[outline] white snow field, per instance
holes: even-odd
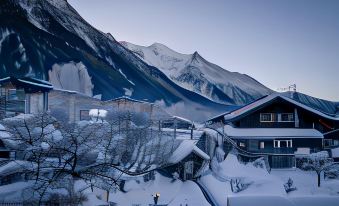
[[[319,206],[337,206],[339,203],[339,180],[322,180],[320,189],[317,186],[317,180],[316,173],[312,171],[308,172],[297,169],[293,170],[272,170],[270,174],[263,168],[257,168],[250,164],[245,165],[241,163],[239,163],[235,155],[229,154],[224,162],[218,163],[214,160],[212,160],[212,167],[213,171],[209,170],[199,181],[208,190],[212,197],[218,205],[239,206],[255,205],[262,206],[300,206]],[[235,178],[242,179],[244,183],[248,183],[250,184],[248,188],[237,193],[231,192],[230,180]],[[286,183],[289,178],[293,178],[294,186],[298,189],[287,194],[284,189],[283,184]]]
[[[203,194],[199,188],[194,182],[190,181],[182,182],[181,180],[169,178],[163,176],[158,173],[155,174],[155,179],[148,182],[144,182],[142,177],[137,177],[127,181],[124,188],[126,190],[126,194],[118,190],[109,194],[109,201],[116,203],[120,206],[130,206],[134,205],[143,206],[147,206],[154,203],[152,194],[153,195],[156,193],[160,193],[160,196],[158,204],[162,205],[163,204],[171,206],[183,206],[187,205],[192,206],[208,206],[209,204],[206,200]],[[88,197],[88,201],[84,203],[84,206],[89,206],[98,205],[102,204],[102,200],[105,200],[107,197],[105,191],[99,190],[94,190],[93,194],[89,188],[85,192]]]

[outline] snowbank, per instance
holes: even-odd
[[[338,158],[339,156],[339,147],[331,149],[332,157],[334,158]]]
[[[115,202],[119,205],[129,205],[138,204],[141,206],[148,206],[149,204],[153,204],[153,199],[152,195],[156,193],[160,193],[160,196],[158,204],[167,204],[170,206],[188,205],[203,206],[208,206],[209,204],[206,200],[198,186],[194,182],[190,181],[183,182],[179,180],[175,180],[165,177],[159,174],[155,174],[155,180],[144,183],[142,179],[138,179],[131,180],[126,182],[125,187],[126,193],[118,191],[110,194],[110,201]]]
[[[251,164],[244,164],[240,163],[235,155],[229,154],[223,162],[218,163],[215,157],[212,161],[212,165],[213,171],[208,172],[206,175],[202,176],[199,182],[205,186],[219,205],[227,205],[227,196],[238,195],[236,196],[249,195],[262,195],[268,194],[277,196],[281,196],[286,194],[286,193],[283,187],[284,182],[278,178],[269,174],[265,169],[255,167]],[[231,191],[230,182],[231,179],[242,179],[246,183],[250,184],[248,188],[238,193],[234,193]]]

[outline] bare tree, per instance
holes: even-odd
[[[309,169],[314,170],[317,174],[317,183],[318,187],[320,187],[321,181],[321,172],[322,172],[327,168],[333,164],[333,159],[331,158],[329,158],[328,153],[325,151],[321,151],[323,152],[314,153],[307,156],[303,158],[302,168],[305,169]]]
[[[58,120],[47,113],[36,115],[25,115],[3,120],[3,124],[11,135],[11,137],[5,140],[5,143],[18,152],[17,159],[28,162],[31,166],[24,169],[27,178],[35,180],[35,185],[25,194],[34,194],[28,198],[38,198],[39,204],[43,201],[49,200],[58,189],[63,188],[67,191],[70,186],[62,184],[64,181],[81,179],[93,186],[94,185],[106,189],[108,194],[110,189],[115,188],[119,185],[119,180],[124,173],[131,176],[145,174],[151,171],[169,165],[167,161],[174,149],[178,146],[178,142],[171,136],[164,136],[159,128],[157,123],[153,123],[145,113],[134,113],[127,111],[109,111],[104,121],[83,121],[75,123],[70,123]]]

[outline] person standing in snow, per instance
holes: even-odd
[[[157,193],[153,195],[154,200],[154,204],[157,205],[159,197],[160,197],[160,193]]]

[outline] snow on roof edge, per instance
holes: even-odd
[[[193,152],[197,155],[205,160],[210,160],[210,157],[204,152],[196,146],[196,142],[197,144],[198,140],[182,140],[182,141],[178,147],[172,154],[173,155],[169,158],[169,162],[173,164],[175,164],[181,161]]]
[[[323,138],[323,134],[318,131],[319,130],[312,129],[290,128],[235,128],[230,125],[225,125],[224,130],[227,136],[237,139],[245,139],[249,137],[252,138],[266,139],[281,138]]]
[[[210,160],[210,156],[208,155],[199,148],[196,146],[193,147],[193,152],[197,155],[206,160]]]
[[[21,79],[17,79],[18,81],[32,85],[39,86],[37,87],[42,87],[46,88],[53,89],[53,87],[54,86],[40,83],[37,83],[26,80]]]
[[[229,113],[224,115],[224,119],[227,121],[231,120],[239,116],[247,113],[258,107],[279,97],[291,103],[311,112],[326,118],[337,121],[339,120],[339,117],[330,115],[320,111],[307,105],[301,103],[293,99],[287,97],[277,92],[267,96],[264,98],[259,99],[256,101],[244,106]],[[238,112],[240,113],[235,113]]]

